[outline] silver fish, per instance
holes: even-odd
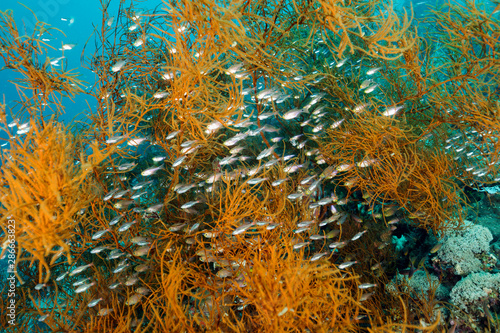
[[[109,225],[112,226],[118,223],[119,221],[120,223],[120,221],[123,216],[123,214],[119,215],[118,215],[114,217],[110,222],[109,220]]]
[[[50,314],[47,314],[39,316],[37,320],[39,321],[37,322],[42,322],[49,317]]]
[[[116,282],[114,283],[109,286],[109,289],[114,290],[112,289],[116,289],[120,284],[121,286],[121,282]]]
[[[310,244],[310,242],[302,242],[298,243],[294,245],[293,244],[293,249],[299,249]]]
[[[129,139],[127,142],[128,145],[131,146],[138,146],[149,139],[145,138],[135,138],[133,139]]]
[[[325,256],[329,253],[327,252],[321,252],[323,253],[318,253],[314,255],[312,256],[314,257],[311,257],[310,261],[316,261]]]
[[[107,246],[101,246],[97,247],[91,250],[90,253],[95,254],[97,254],[105,250],[109,249],[109,247]]]
[[[88,303],[90,304],[86,305],[90,308],[90,307],[94,307],[96,305],[101,301],[103,300],[102,296],[101,298],[95,299]]]
[[[378,68],[373,68],[368,70],[366,73],[366,74],[370,76],[375,74],[376,73],[381,69],[383,68],[381,67],[376,67]]]
[[[182,156],[178,158],[173,162],[172,167],[173,168],[174,168],[182,164],[186,158],[188,156]]]
[[[76,281],[71,284],[76,287],[77,286],[83,285],[84,284],[91,280],[90,279],[89,277],[83,277]]]
[[[157,167],[153,167],[146,169],[143,171],[141,173],[142,176],[148,176],[153,175],[160,170],[164,168],[164,166],[159,166]]]
[[[246,182],[250,185],[255,185],[263,182],[267,180],[269,178],[254,178],[249,180]]]
[[[118,232],[123,232],[129,229],[133,224],[137,223],[137,222],[135,219],[134,221],[123,224],[118,230]]]
[[[151,247],[152,246],[146,245],[140,247],[133,252],[134,256],[138,256],[138,257],[142,256],[147,255]]]
[[[85,284],[78,287],[75,291],[75,293],[80,293],[84,292],[94,285],[95,285],[95,282],[90,282],[92,283]]]
[[[133,305],[139,302],[143,295],[136,293],[129,297],[125,303],[127,305]]]
[[[127,264],[116,267],[112,272],[115,274],[120,272],[122,271],[130,265],[128,262]]]
[[[303,109],[296,109],[296,108],[287,112],[283,115],[283,119],[288,120],[294,119],[295,118],[301,114],[302,113],[307,111]]]
[[[66,272],[61,274],[56,278],[56,281],[60,281],[66,277],[69,273],[70,272]]]
[[[80,266],[76,268],[69,273],[69,276],[72,276],[82,272],[86,269],[91,266],[93,266],[93,263],[88,263],[90,264]]]
[[[232,235],[237,235],[243,233],[250,228],[255,225],[255,222],[250,222],[252,223],[249,223],[242,225],[235,229],[232,233]]]
[[[366,289],[374,287],[378,286],[376,285],[378,284],[370,283],[364,283],[358,286],[359,289]]]
[[[291,200],[295,200],[302,197],[304,195],[301,193],[293,193],[287,196],[287,198]]]
[[[99,316],[105,316],[112,312],[113,310],[113,308],[103,308],[99,310],[98,315]]]
[[[200,203],[200,200],[195,200],[197,201],[192,201],[188,202],[181,206],[181,209],[187,209],[192,207],[198,203]]]
[[[179,134],[181,132],[179,131],[175,131],[171,133],[165,138],[168,140],[172,139],[173,138]]]
[[[109,229],[104,229],[106,230],[102,230],[95,233],[92,237],[93,240],[97,240],[98,239],[107,232],[111,230]]]
[[[158,212],[165,206],[163,205],[165,204],[162,203],[158,204],[151,206],[146,209],[146,212],[151,213]]]
[[[360,238],[363,234],[367,232],[367,230],[363,230],[365,231],[359,232],[352,237],[351,240],[352,241],[354,241]]]
[[[357,261],[348,261],[343,263],[338,266],[339,269],[344,269],[349,267],[357,263]]]
[[[40,290],[46,286],[46,284],[42,284],[40,283],[35,286],[35,290]]]
[[[271,185],[274,187],[274,186],[278,186],[282,184],[284,182],[288,180],[288,178],[281,178],[283,179],[279,179],[275,181],[273,181]]]
[[[112,72],[116,73],[117,72],[121,70],[126,63],[126,60],[121,60],[117,62],[111,67]]]

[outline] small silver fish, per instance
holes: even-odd
[[[178,194],[181,194],[186,192],[195,187],[196,187],[196,184],[189,184],[187,185],[181,186],[175,190]]]
[[[112,226],[118,223],[123,216],[125,214],[121,214],[119,215],[118,215],[112,219],[109,223],[110,226]]]
[[[354,114],[355,113],[359,113],[365,110],[366,110],[366,109],[369,105],[369,103],[359,103],[361,104],[357,104],[353,109]]]
[[[371,84],[374,82],[370,79],[366,79],[368,80],[364,80],[361,85],[359,89],[360,90],[362,90],[366,88]]]
[[[199,200],[195,200],[197,201],[191,201],[186,203],[181,206],[181,209],[187,209],[192,207],[198,203],[202,202]]]
[[[134,275],[135,276],[132,276],[128,277],[124,284],[124,285],[129,286],[131,286],[137,283],[138,281],[138,277]]]
[[[291,200],[295,200],[302,197],[304,195],[301,193],[293,193],[287,196],[287,198]]]
[[[376,67],[378,68],[373,68],[368,70],[366,73],[366,74],[370,76],[375,74],[376,73],[381,69],[383,68],[381,67]]]
[[[146,211],[146,212],[151,213],[159,212],[162,208],[163,210],[164,204],[162,203],[154,205],[153,205],[147,208]]]
[[[299,249],[310,244],[310,242],[302,242],[298,243],[294,245],[293,244],[293,249]]]
[[[135,291],[140,294],[145,296],[151,294],[151,290],[149,288],[145,287],[138,287]]]
[[[135,244],[150,243],[151,242],[151,238],[149,237],[140,236],[136,236],[131,239],[131,242]],[[142,244],[144,245],[146,244]]]
[[[138,37],[134,42],[133,45],[135,47],[139,47],[143,45],[144,43],[145,37],[143,36]]]
[[[299,228],[295,230],[294,231],[295,234],[297,234],[301,233],[310,229],[310,227],[302,227],[300,228]]]
[[[135,204],[136,203],[132,200],[122,200],[112,205],[117,209],[124,209],[128,208],[129,205]]]
[[[274,145],[270,147],[265,149],[258,155],[256,159],[259,160],[260,160],[271,155],[273,151],[277,146],[278,145]]]
[[[402,106],[394,106],[386,108],[386,110],[381,114],[384,116],[390,116],[394,115],[400,110],[405,107],[403,106],[405,105],[400,105]]]
[[[360,238],[363,234],[367,232],[367,230],[366,230],[359,232],[352,237],[351,240],[352,241],[354,241]]]
[[[169,92],[164,91],[161,91],[157,92],[152,96],[157,99],[161,99],[167,97],[169,94]]]
[[[250,228],[255,225],[255,222],[250,222],[252,223],[249,223],[242,225],[235,229],[232,233],[232,235],[237,235],[243,233]]]
[[[117,249],[114,249],[116,250],[111,251],[108,255],[107,259],[109,260],[116,259],[124,255],[124,253]]]
[[[64,44],[63,43],[62,48],[58,49],[61,50],[69,50],[73,49],[76,45],[77,44]]]
[[[361,301],[359,302],[365,301],[371,297],[374,293],[375,292],[372,292],[368,293],[363,293],[361,296],[359,301]]]
[[[122,271],[130,265],[128,262],[127,264],[121,265],[117,267],[112,271],[114,274],[118,273]]]
[[[92,283],[84,284],[78,287],[75,291],[75,293],[81,293],[86,291],[91,287],[96,284],[94,283],[96,282],[90,282]]]
[[[318,253],[316,254],[312,257],[311,257],[310,261],[316,261],[325,256],[329,253],[327,252],[321,252],[323,253]]]
[[[51,314],[47,314],[39,316],[38,320],[37,318],[38,322],[42,322],[46,320],[49,316]]]
[[[172,167],[173,168],[174,168],[182,164],[186,158],[188,156],[182,156],[178,158],[173,162]]]
[[[80,266],[76,268],[69,273],[69,276],[73,276],[84,271],[85,270],[89,267],[93,266],[93,263],[88,263],[90,264]]]
[[[46,287],[46,284],[40,284],[42,283],[38,284],[35,286],[35,290],[40,290],[45,287]]]
[[[343,263],[338,266],[339,269],[344,269],[349,267],[359,262],[355,261],[348,261]]]
[[[373,85],[367,88],[364,92],[364,93],[368,94],[374,91],[374,90],[380,85],[376,84],[374,85]]]
[[[89,277],[83,277],[81,278],[71,284],[76,287],[77,286],[83,285],[84,284],[91,280],[90,279]]]
[[[254,178],[249,180],[246,182],[250,185],[256,185],[263,182],[267,180],[269,178]]]
[[[134,256],[143,256],[148,254],[151,247],[149,245],[145,245],[140,247],[133,252]]]
[[[283,170],[286,173],[292,173],[296,172],[299,168],[303,167],[303,164],[299,164],[301,165],[292,165],[284,167]]]
[[[171,133],[166,137],[166,140],[168,140],[172,139],[180,133],[180,131],[175,131]]]
[[[95,299],[88,303],[90,304],[86,305],[90,308],[90,307],[94,307],[96,305],[101,301],[103,300],[102,296],[101,298]]]
[[[337,248],[339,249],[347,245],[348,242],[344,241],[342,242],[335,242],[330,244],[329,247],[330,248]]]
[[[346,58],[340,61],[336,64],[336,67],[339,68],[345,64],[349,59],[350,58]]]
[[[149,268],[150,270],[150,266],[146,264],[141,264],[137,266],[134,269],[135,271],[141,273],[139,272],[144,272],[148,270]]]
[[[152,180],[148,180],[150,181],[146,181],[138,183],[132,187],[132,190],[138,190],[151,183],[152,183]]]
[[[114,290],[112,289],[116,289],[120,284],[121,286],[121,282],[116,282],[114,283],[109,286],[109,289]]]
[[[359,289],[366,289],[374,287],[378,286],[376,285],[378,284],[368,283],[364,283],[358,286]]]
[[[139,302],[143,295],[136,293],[135,294],[131,295],[127,300],[125,304],[131,306],[129,305],[133,305]]]
[[[324,239],[327,237],[324,235],[311,235],[309,238],[312,240],[319,240]]]
[[[281,185],[283,183],[289,179],[287,178],[283,178],[272,182],[272,184],[271,184],[273,187]]]
[[[107,246],[101,246],[97,247],[91,250],[90,253],[95,254],[97,254],[105,250],[109,249],[109,247]]]
[[[70,272],[66,272],[61,274],[56,278],[56,281],[60,281],[66,277],[69,273]]]
[[[134,221],[123,224],[118,230],[118,232],[123,232],[129,229],[133,224],[137,223],[137,222],[135,219]]]
[[[164,166],[160,165],[162,166],[148,168],[141,172],[141,175],[144,176],[149,176],[153,175],[160,170],[164,168]]]
[[[104,229],[106,230],[102,230],[95,233],[92,237],[93,240],[96,240],[103,236],[106,232],[110,231],[110,229]]]
[[[111,67],[112,72],[116,73],[117,72],[121,70],[126,63],[126,60],[121,60],[117,62]]]
[[[295,118],[301,114],[302,113],[307,111],[303,109],[299,109],[295,108],[285,113],[282,117],[286,120],[290,120]]]
[[[130,146],[138,146],[149,139],[145,138],[133,138],[128,140],[127,143]]]
[[[160,162],[166,159],[166,156],[155,156],[157,157],[153,157],[152,160],[155,162]]]
[[[112,312],[113,310],[113,308],[103,308],[98,312],[98,316],[105,316]]]
[[[111,144],[116,143],[124,138],[126,136],[113,136],[109,138],[105,141],[107,144]]]
[[[272,230],[279,226],[279,223],[271,223],[266,226],[266,230]]]

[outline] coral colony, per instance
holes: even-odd
[[[498,332],[500,325],[499,221],[500,25],[498,8],[470,1],[446,3],[432,9],[423,22],[412,21],[413,12],[397,13],[383,0],[198,1],[188,0],[162,2],[154,11],[122,3],[117,14],[110,14],[102,1],[102,19],[94,33],[95,54],[84,53],[84,63],[98,78],[93,86],[84,86],[76,71],[67,69],[64,57],[75,45],[63,44],[56,59],[46,56],[52,45],[43,39],[61,32],[38,20],[32,35],[22,35],[11,10],[0,12],[0,55],[4,68],[17,72],[18,103],[3,100],[0,117],[2,131],[0,184],[2,255],[1,327],[4,332]],[[64,111],[62,100],[74,98],[79,93],[96,102],[82,121],[65,124],[59,120]],[[477,223],[484,211],[494,217],[490,227]]]

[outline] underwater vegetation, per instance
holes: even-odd
[[[102,0],[102,21],[93,34],[97,52],[85,55],[85,65],[96,74],[97,81],[88,88],[75,71],[46,56],[52,46],[41,38],[60,32],[39,20],[32,35],[21,35],[11,11],[0,12],[0,55],[4,68],[18,71],[19,102],[1,104],[0,124],[7,137],[2,144],[0,179],[0,211],[2,251],[11,266],[2,272],[4,280],[15,273],[16,284],[2,283],[1,313],[0,324],[4,332],[494,332],[500,328],[500,278],[491,231],[467,221],[472,205],[470,192],[488,191],[488,199],[497,201],[499,183],[500,77],[500,22],[497,14],[470,0],[461,5],[451,2],[435,8],[420,22],[412,22],[412,13],[397,13],[383,0],[201,1],[164,1],[153,11],[142,10],[134,3],[111,16]],[[61,101],[79,94],[95,99],[97,105],[84,120],[66,125],[57,120],[65,111]],[[417,27],[433,27],[423,36]],[[62,45],[63,56],[72,46]]]

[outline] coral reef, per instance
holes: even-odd
[[[1,313],[10,313],[9,303],[17,303],[15,319],[1,316],[0,325],[7,332],[430,332],[456,329],[495,330],[497,275],[477,271],[495,269],[488,254],[491,232],[466,221],[471,204],[466,192],[498,184],[499,104],[492,96],[498,92],[500,20],[474,2],[448,3],[435,9],[425,22],[437,29],[423,36],[406,13],[399,16],[382,0],[204,1],[167,1],[151,12],[121,2],[117,18],[111,18],[106,1],[101,1],[102,21],[94,36],[97,49],[85,62],[97,76],[95,84],[85,92],[76,72],[54,66],[45,58],[50,47],[41,36],[58,32],[39,20],[32,35],[20,35],[11,11],[0,12],[0,55],[5,67],[19,72],[23,78],[14,82],[20,93],[18,104],[2,103],[0,117],[6,148],[2,148],[0,176],[0,221],[3,252],[9,262],[9,272],[17,280],[15,297],[9,296],[10,284],[3,285]],[[70,98],[83,93],[98,105],[84,120],[64,127],[59,120],[64,111],[62,99]],[[468,326],[463,318],[477,319],[480,304],[487,319]],[[435,258],[454,269],[434,267]],[[452,288],[448,304],[445,288]]]

